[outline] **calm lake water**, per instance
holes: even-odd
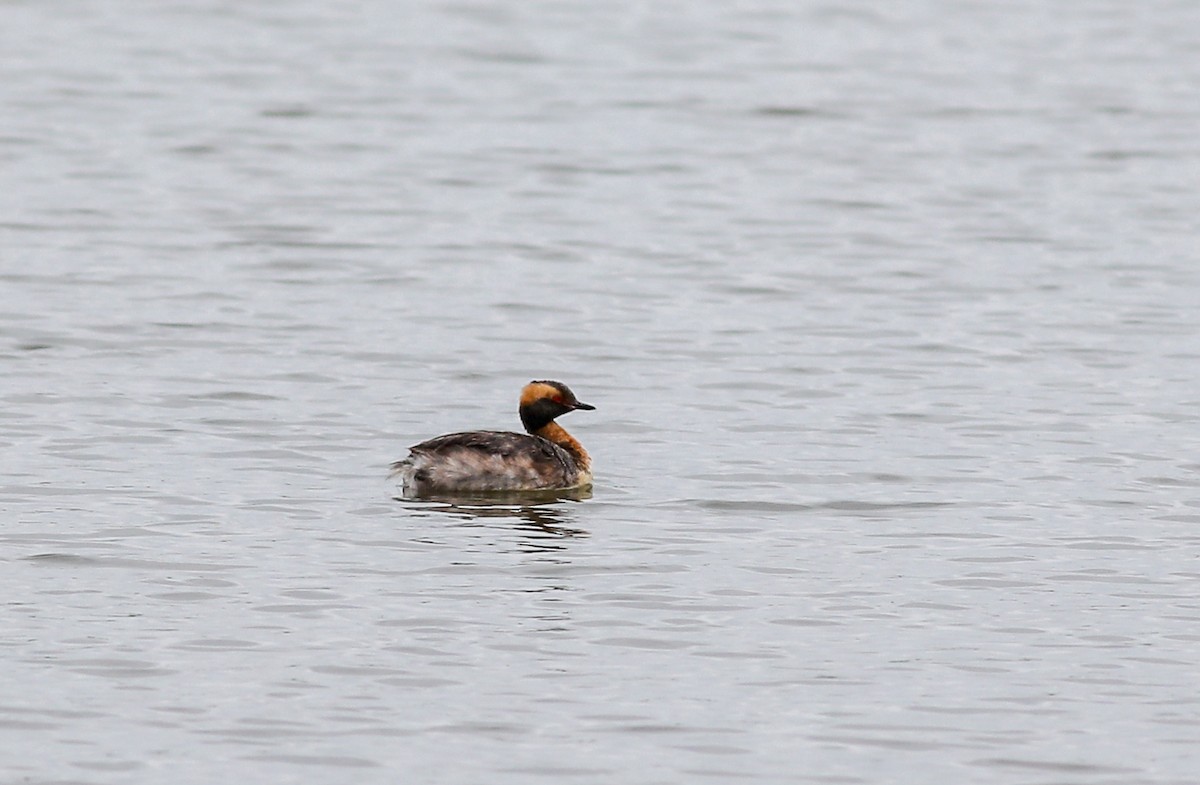
[[[18,0],[0,5],[0,526],[4,664],[0,700],[0,780],[6,783],[663,783],[1196,783],[1200,752],[1200,3],[1085,0],[1076,3],[546,2],[47,3]],[[518,427],[515,396],[530,378],[562,379],[598,409],[563,419],[596,459],[592,498],[486,506],[397,501],[386,467],[414,443],[450,430]]]

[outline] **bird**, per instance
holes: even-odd
[[[393,476],[399,476],[406,496],[502,491],[507,492],[586,489],[592,485],[591,458],[581,444],[554,420],[575,410],[595,410],[594,406],[580,401],[566,384],[549,380],[534,380],[523,386],[519,400],[519,416],[526,433],[482,430],[446,434],[411,446],[409,457],[391,464]]]

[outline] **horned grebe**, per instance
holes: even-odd
[[[522,390],[518,413],[527,434],[495,431],[476,431],[447,434],[412,446],[408,458],[392,464],[393,473],[400,476],[406,495],[464,492],[551,490],[585,488],[592,484],[591,459],[580,443],[553,420],[573,410],[594,410],[594,406],[580,402],[566,385],[555,381],[531,381]]]

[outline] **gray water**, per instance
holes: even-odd
[[[1037,3],[544,2],[46,3],[0,4],[0,592],[4,602],[0,782],[449,783],[1195,783],[1200,774],[1200,5],[1189,1]],[[598,409],[563,419],[595,457],[597,481],[591,499],[485,505],[397,501],[386,468],[413,443],[450,430],[517,427],[516,393],[529,378],[561,378]]]

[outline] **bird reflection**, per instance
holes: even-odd
[[[588,532],[573,525],[573,513],[567,505],[591,498],[591,489],[568,489],[550,491],[500,492],[472,495],[424,495],[418,498],[398,496],[394,500],[418,507],[424,514],[440,514],[459,519],[462,525],[472,526],[510,523],[521,536],[522,550],[542,552],[563,550],[566,546],[564,539],[587,536]]]

